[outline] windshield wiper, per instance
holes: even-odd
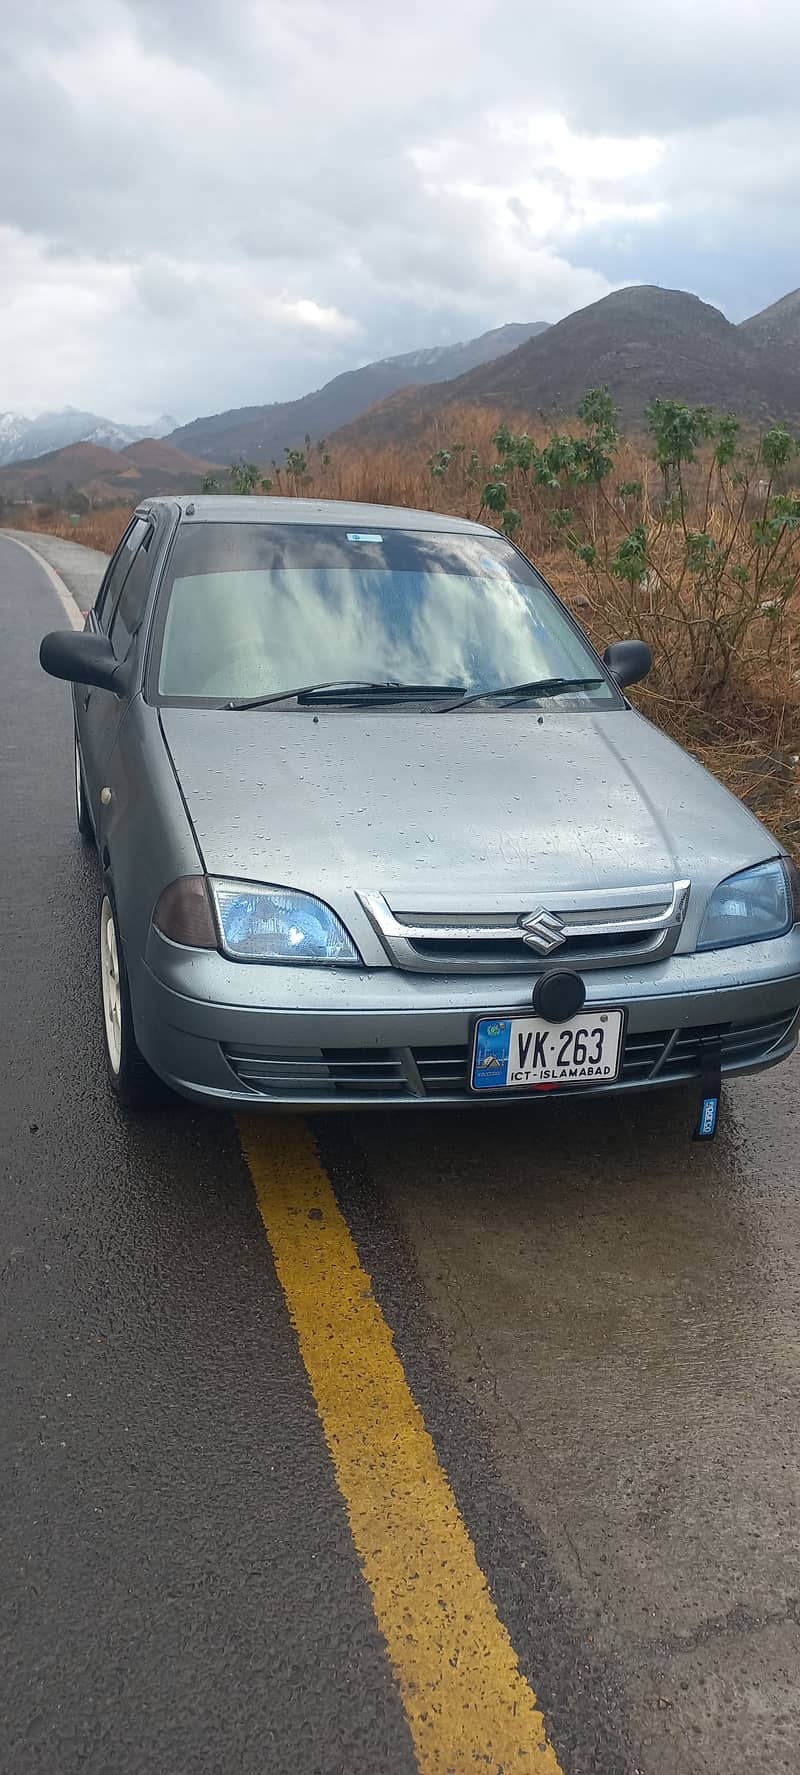
[[[476,702],[507,697],[522,700],[529,698],[553,697],[579,690],[601,687],[606,681],[602,678],[574,678],[558,677],[499,687],[466,695],[443,712],[449,712],[449,709],[459,709]]]
[[[375,681],[343,680],[326,682],[284,690],[261,697],[229,700],[224,706],[227,710],[248,710],[295,699],[298,703],[319,701],[348,703],[379,700],[384,701],[448,696],[463,693],[463,687],[452,685],[404,684],[398,681]]]

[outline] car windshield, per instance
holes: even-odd
[[[311,685],[354,684],[432,687],[447,698],[553,679],[593,681],[560,696],[557,707],[618,706],[620,699],[598,670],[596,657],[532,567],[503,538],[479,534],[275,523],[188,522],[180,528],[160,597],[156,652],[157,692],[162,701],[198,704],[259,699]]]

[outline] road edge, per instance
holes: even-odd
[[[21,548],[33,558],[42,569],[53,587],[72,628],[76,630],[83,630],[85,625],[85,617],[65,582],[48,561],[29,544],[0,529],[0,539],[4,539]]]

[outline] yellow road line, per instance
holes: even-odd
[[[350,1522],[351,1530],[405,1707],[421,1775],[464,1775],[473,1767],[503,1775],[562,1775],[536,1697],[520,1670],[507,1630],[498,1617],[473,1545],[419,1409],[412,1396],[392,1338],[308,1130],[301,1123],[240,1119],[241,1141]]]

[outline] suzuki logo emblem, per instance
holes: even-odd
[[[564,924],[557,914],[540,907],[518,921],[525,943],[543,955],[548,955],[566,941],[566,932]]]

